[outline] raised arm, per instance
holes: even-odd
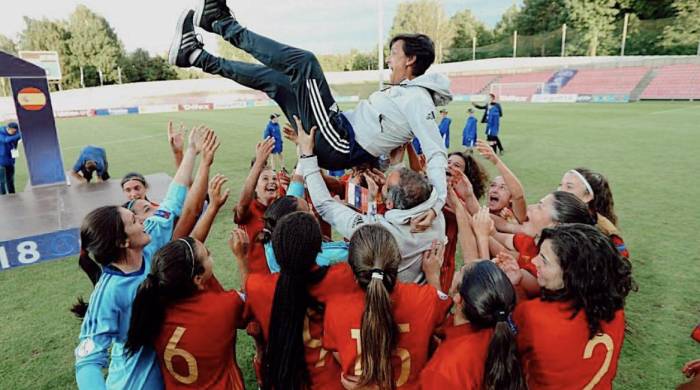
[[[213,162],[215,153],[220,144],[218,138],[211,129],[205,128],[202,149],[202,159],[198,169],[197,175],[188,193],[184,204],[182,213],[175,227],[173,234],[173,239],[177,239],[189,235],[195,225],[203,207],[207,192],[207,186],[209,179],[210,168]]]
[[[175,131],[173,125],[172,121],[169,121],[167,129],[168,139],[174,159],[176,170],[181,164],[183,159],[184,137],[184,125],[180,122],[179,130]]]
[[[210,181],[208,190],[209,196],[209,206],[201,217],[197,222],[192,232],[191,236],[196,239],[202,242],[205,242],[215,218],[219,211],[225,204],[229,196],[229,190],[223,188],[224,185],[229,179],[220,174],[216,174]]]
[[[312,202],[319,215],[344,237],[349,239],[356,228],[365,223],[369,222],[369,217],[355,211],[349,207],[334,200],[331,196],[320,173],[320,169],[318,166],[317,156],[313,155],[314,139],[316,127],[312,128],[309,135],[304,131],[300,120],[295,117],[297,123],[298,135],[298,139],[301,155],[299,165],[303,173]]]
[[[518,221],[522,223],[526,220],[527,205],[525,199],[523,186],[515,175],[499,157],[494,152],[487,142],[482,140],[477,140],[477,150],[481,155],[495,165],[501,174],[512,196],[511,199],[514,215]]]
[[[453,188],[448,188],[448,205],[454,210],[456,219],[458,226],[458,241],[462,250],[463,260],[465,263],[479,259],[479,250],[476,239],[472,230],[471,221],[471,216],[466,209],[464,205],[457,195]]]
[[[268,158],[274,148],[275,142],[273,138],[268,138],[256,144],[256,152],[255,161],[249,173],[244,182],[243,187],[239,196],[239,200],[234,209],[234,215],[236,220],[239,220],[247,214],[251,203],[255,197],[255,187],[259,177],[265,166]]]
[[[197,127],[192,129],[189,135],[187,151],[185,151],[182,162],[178,168],[173,179],[173,182],[188,187],[192,184],[192,174],[196,156],[200,153],[203,140],[203,135],[204,129],[201,127]]]

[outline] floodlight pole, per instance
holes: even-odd
[[[516,56],[517,50],[517,30],[515,30],[513,36],[513,58],[517,57]]]
[[[475,35],[472,39],[472,60],[474,60],[476,59],[475,55],[477,39]]]
[[[629,18],[629,14],[627,13],[626,13],[624,18],[623,31],[621,47],[621,56],[624,56],[625,48],[627,33],[628,22]]]
[[[697,56],[700,56],[700,39],[698,42]]]
[[[561,57],[565,57],[565,51],[566,37],[566,33],[567,27],[565,23],[562,26],[562,30],[561,49]]]
[[[384,56],[383,47],[384,49],[383,40],[383,0],[377,0],[378,12],[377,32],[378,34],[378,44],[377,48],[378,52],[378,70],[379,86],[379,90],[383,90],[383,78],[384,60]]]

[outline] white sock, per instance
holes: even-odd
[[[188,59],[190,64],[194,64],[203,51],[202,49],[195,49],[190,55]]]

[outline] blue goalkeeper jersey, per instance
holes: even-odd
[[[150,269],[153,254],[171,239],[176,217],[181,214],[187,191],[186,186],[172,182],[165,199],[161,204],[155,214],[144,221],[145,230],[151,237],[151,242],[143,249],[143,262],[140,270],[130,273],[125,273],[114,267],[106,266],[91,295],[87,312],[82,324],[79,338],[80,342],[75,350],[76,364],[76,379],[79,389],[162,389],[164,385],[154,350],[147,346],[127,357],[124,347],[127,338],[130,321],[132,303],[138,288]],[[106,381],[101,369],[109,367]]]

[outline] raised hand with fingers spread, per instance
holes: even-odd
[[[226,176],[220,174],[216,174],[209,182],[208,192],[210,204],[210,207],[215,207],[219,209],[225,204],[229,196],[230,190],[228,189],[223,189],[223,185],[229,180]]]

